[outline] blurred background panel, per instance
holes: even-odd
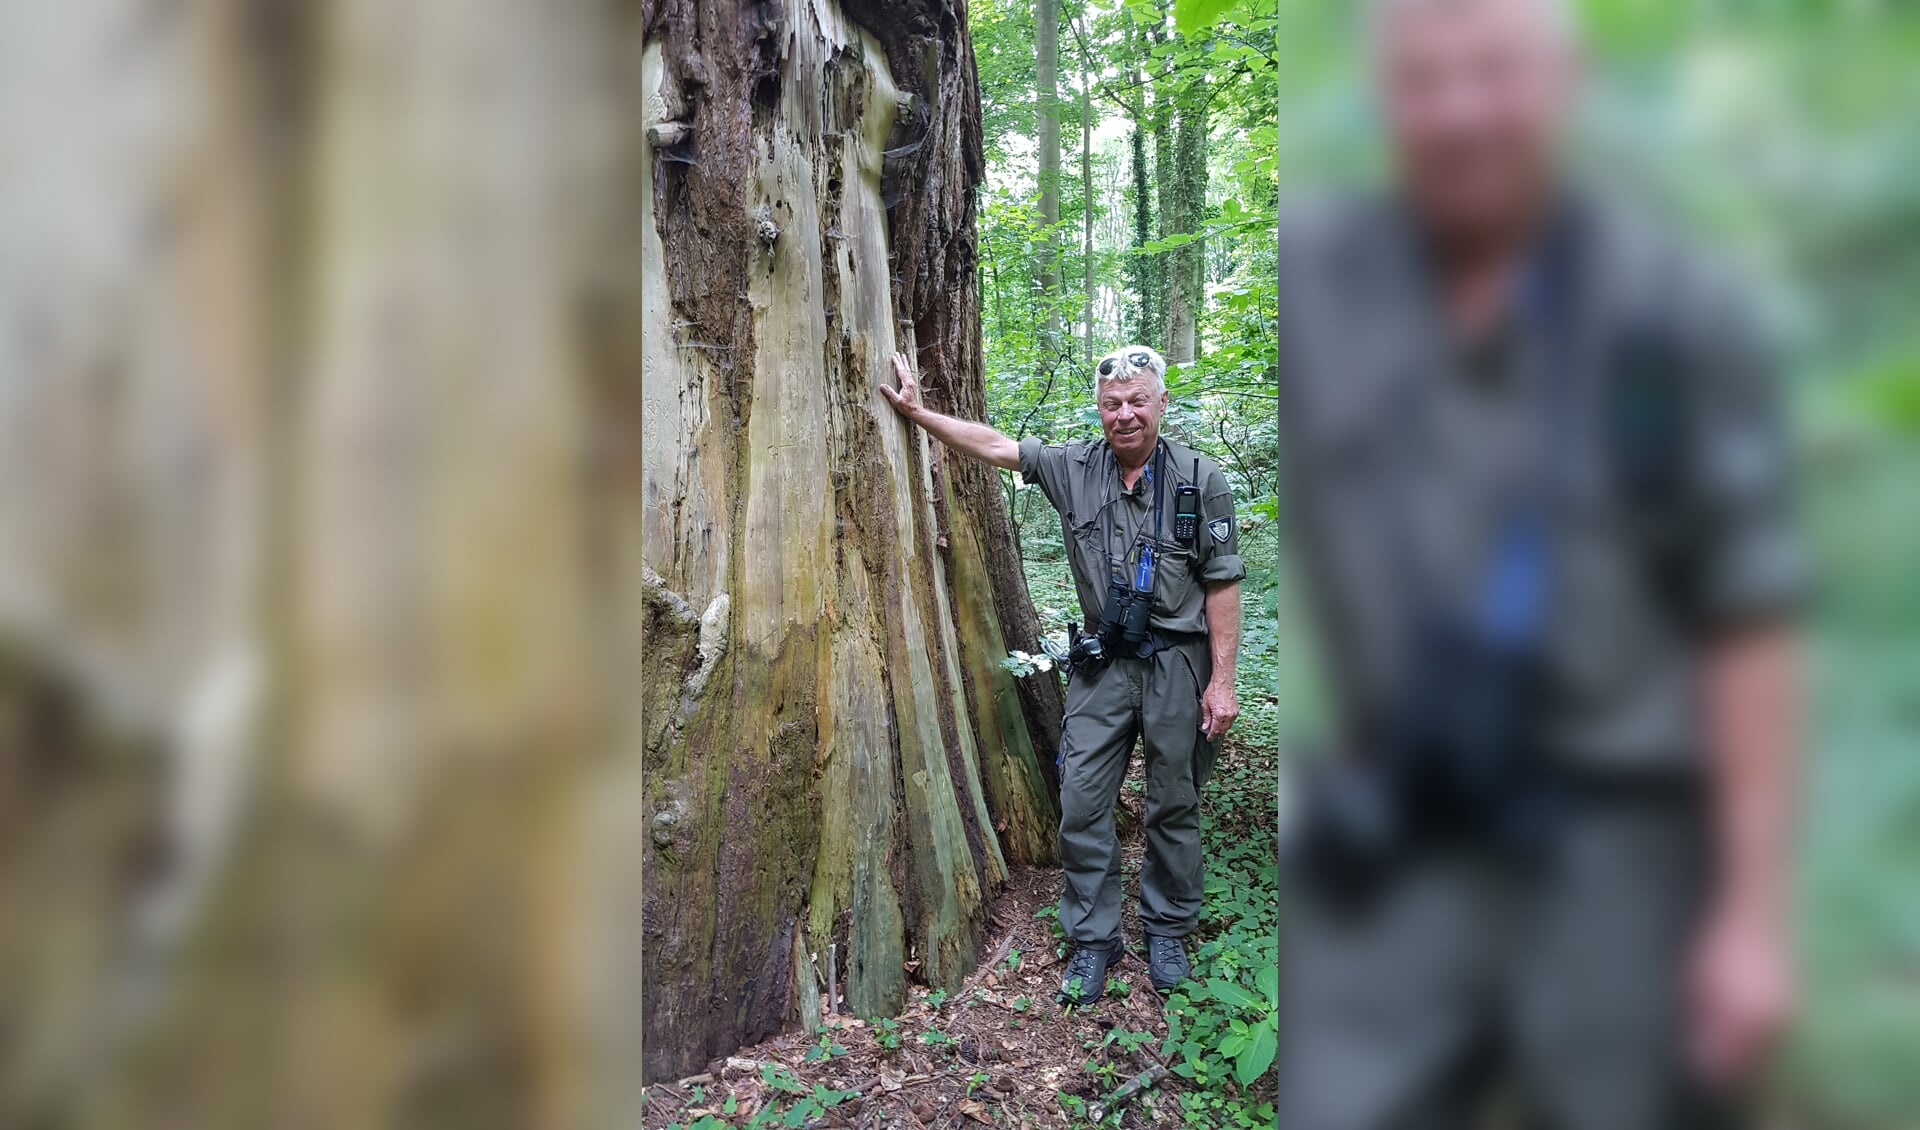
[[[614,456],[638,437],[618,376],[637,372],[637,217],[628,183],[638,159],[638,12],[598,3],[18,0],[0,12],[0,773],[0,1125],[12,1127],[517,1126],[583,1124],[593,1112],[635,1108],[616,1065],[637,1061],[637,763],[620,690],[636,676],[623,551],[630,477]]]
[[[1912,497],[1920,465],[1920,197],[1920,7],[1872,0],[1586,0],[1578,5],[1588,39],[1591,82],[1580,131],[1580,158],[1602,183],[1655,204],[1739,270],[1790,351],[1795,415],[1806,467],[1806,514],[1817,548],[1821,595],[1812,632],[1814,675],[1798,919],[1804,957],[1804,1014],[1785,1072],[1786,1105],[1812,1126],[1907,1127],[1920,1105],[1920,907],[1920,765],[1911,754],[1920,735],[1920,534]],[[1345,5],[1281,0],[1279,154],[1285,196],[1363,181],[1383,169],[1355,16]],[[1283,621],[1281,639],[1304,638]]]

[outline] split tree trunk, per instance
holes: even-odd
[[[653,146],[643,158],[645,560],[649,573],[643,682],[648,836],[643,852],[645,1074],[655,1079],[699,1070],[710,1058],[817,1015],[828,947],[836,947],[846,1010],[865,1017],[898,1009],[911,982],[953,987],[974,965],[988,900],[1011,864],[1051,858],[1058,690],[1039,680],[1017,683],[999,664],[1009,646],[1033,649],[1038,635],[993,471],[944,454],[896,415],[877,391],[896,349],[917,358],[934,407],[974,418],[983,416],[973,195],[982,175],[977,89],[963,0],[659,1],[646,5],[643,77]]]

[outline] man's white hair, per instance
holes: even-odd
[[[1092,389],[1095,400],[1098,400],[1104,384],[1117,381],[1128,381],[1142,375],[1152,378],[1156,392],[1166,392],[1165,378],[1167,364],[1163,356],[1148,346],[1133,344],[1109,353],[1096,364]],[[1136,364],[1144,353],[1146,360],[1144,364]]]
[[[1541,18],[1543,25],[1560,46],[1573,46],[1579,43],[1581,36],[1580,19],[1573,0],[1525,0]],[[1409,9],[1449,3],[1458,3],[1462,0],[1369,0],[1362,8],[1368,42],[1377,45],[1383,31],[1396,15]]]

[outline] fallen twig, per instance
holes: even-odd
[[[1156,1063],[1150,1067],[1122,1084],[1106,1102],[1091,1104],[1088,1109],[1089,1119],[1097,1124],[1105,1119],[1107,1115],[1125,1105],[1142,1092],[1155,1086],[1169,1073],[1164,1064]]]

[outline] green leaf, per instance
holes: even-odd
[[[1250,1008],[1260,1004],[1258,998],[1237,983],[1218,977],[1208,979],[1207,989],[1214,1000],[1233,1008]]]
[[[1243,1087],[1249,1085],[1267,1071],[1274,1062],[1277,1051],[1277,1021],[1270,1017],[1252,1029],[1247,1042],[1235,1058],[1235,1078]]]
[[[1175,0],[1174,15],[1176,28],[1183,35],[1191,36],[1211,28],[1228,12],[1236,8],[1236,0]]]

